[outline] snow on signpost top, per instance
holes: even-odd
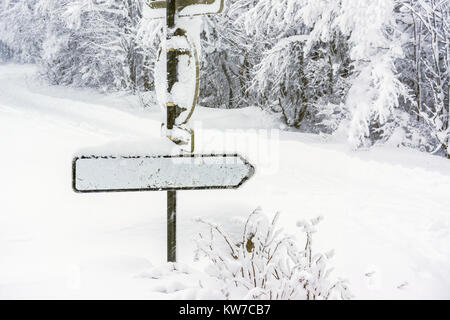
[[[224,0],[177,0],[176,4],[177,10],[179,17],[195,16],[200,15],[205,15],[221,13],[224,7]],[[166,16],[166,0],[147,0],[146,3],[147,4],[144,8],[144,18],[150,19],[154,19],[163,18]]]

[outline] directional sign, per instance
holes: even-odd
[[[183,17],[201,15],[205,15],[221,13],[224,7],[224,0],[176,0],[176,7],[179,17]],[[144,18],[152,19],[163,18],[166,16],[166,0],[146,0],[146,6],[144,6]]]
[[[77,192],[85,193],[94,192],[148,191],[164,191],[218,189],[234,189],[239,187],[254,174],[254,167],[239,155],[178,155],[176,156],[141,156],[131,157],[127,156],[115,157],[92,156],[75,158],[73,162],[73,189]]]

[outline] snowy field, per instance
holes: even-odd
[[[192,121],[197,128],[197,152],[240,152],[256,166],[256,175],[239,190],[178,192],[178,254],[182,272],[170,273],[164,263],[166,256],[166,196],[165,192],[97,194],[75,194],[71,188],[71,162],[74,155],[87,148],[113,153],[126,150],[151,154],[171,150],[171,145],[160,137],[160,112],[159,108],[141,109],[135,97],[116,95],[101,95],[90,91],[48,86],[36,79],[34,67],[3,64],[0,73],[0,299],[31,298],[126,298],[149,299],[216,298],[204,290],[198,290],[203,264],[193,262],[194,250],[193,237],[202,229],[192,218],[199,217],[222,224],[231,231],[234,227],[233,218],[246,216],[259,205],[270,217],[277,211],[281,212],[281,224],[286,232],[301,235],[295,227],[296,220],[324,216],[313,244],[320,250],[335,249],[334,275],[347,279],[356,299],[383,299],[450,298],[450,161],[411,150],[385,146],[366,151],[353,152],[341,141],[301,133],[280,131],[276,120],[254,108],[227,111],[198,108]]]

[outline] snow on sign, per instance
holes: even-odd
[[[176,7],[179,17],[183,17],[201,15],[205,15],[221,13],[224,7],[224,0],[176,0]],[[166,16],[166,0],[146,0],[146,6],[144,6],[144,18],[152,19],[163,18]]]
[[[239,155],[180,155],[176,156],[141,156],[131,157],[127,156],[117,157],[101,157],[95,156],[75,158],[73,162],[73,189],[79,193],[100,192],[143,191],[164,191],[218,189],[234,189],[239,187],[254,174],[254,167]]]

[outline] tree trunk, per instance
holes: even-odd
[[[412,10],[411,15],[413,22],[414,44],[414,55],[416,78],[416,88],[415,90],[417,106],[417,121],[421,120],[420,119],[420,114],[422,111],[422,92],[421,65],[420,63],[421,59],[421,52],[422,30],[422,21],[418,21],[416,16]],[[412,9],[414,3],[410,0],[409,3]]]
[[[224,73],[226,79],[228,83],[229,92],[228,97],[228,109],[231,109],[233,106],[233,97],[232,82],[231,78],[229,74],[226,66],[224,62],[222,62],[221,67]],[[224,61],[228,60],[227,59],[227,56],[225,52]]]

